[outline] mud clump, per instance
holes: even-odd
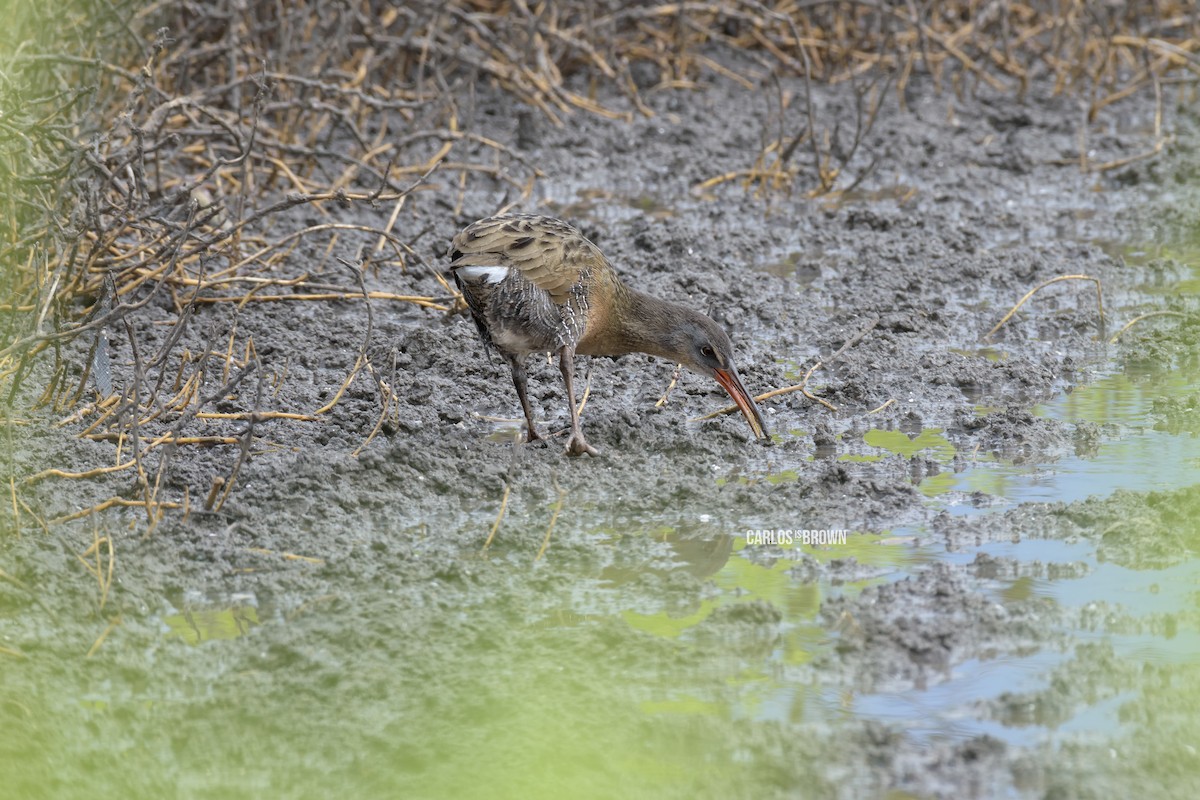
[[[901,581],[868,588],[852,601],[841,597],[824,603],[821,612],[825,624],[839,632],[836,650],[842,668],[855,675],[858,688],[865,692],[898,691],[914,687],[924,688],[948,677],[953,666],[963,661],[967,653],[988,652],[993,656],[1035,648],[1045,640],[1044,621],[1050,612],[1038,600],[1006,607],[979,594],[963,572],[945,564],[937,564]]]

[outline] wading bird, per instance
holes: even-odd
[[[451,272],[468,305],[483,341],[501,354],[510,364],[513,381],[526,419],[528,442],[539,438],[527,394],[526,358],[532,353],[555,352],[566,388],[572,430],[565,449],[568,455],[599,454],[582,435],[573,386],[575,355],[614,356],[640,351],[678,363],[692,371],[716,380],[732,397],[758,439],[767,439],[764,420],[755,402],[744,387],[734,365],[732,345],[725,331],[706,315],[627,287],[599,249],[574,227],[556,218],[525,214],[496,216],[472,223],[453,239],[449,256]]]

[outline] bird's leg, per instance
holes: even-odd
[[[593,456],[599,455],[598,450],[587,443],[581,429],[578,410],[576,406],[573,383],[574,371],[574,346],[563,346],[559,351],[559,366],[565,383],[571,419],[571,433],[566,448],[566,455],[576,456],[586,453]]]
[[[527,434],[526,441],[530,442],[542,438],[537,432],[532,411],[527,394],[527,374],[523,361],[515,357],[509,357],[513,381],[527,422]]]

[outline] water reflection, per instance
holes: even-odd
[[[227,608],[213,609],[189,610],[163,617],[163,622],[169,628],[167,638],[177,638],[192,645],[212,640],[233,639],[245,635],[253,628],[260,624],[257,607],[252,606],[236,606]]]

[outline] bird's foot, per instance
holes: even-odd
[[[565,449],[566,456],[579,456],[585,454],[592,456],[599,456],[599,451],[594,447],[588,444],[580,431],[576,431],[571,434]]]
[[[544,437],[538,433],[536,428],[532,427],[527,427],[525,442],[528,443],[544,439]]]

